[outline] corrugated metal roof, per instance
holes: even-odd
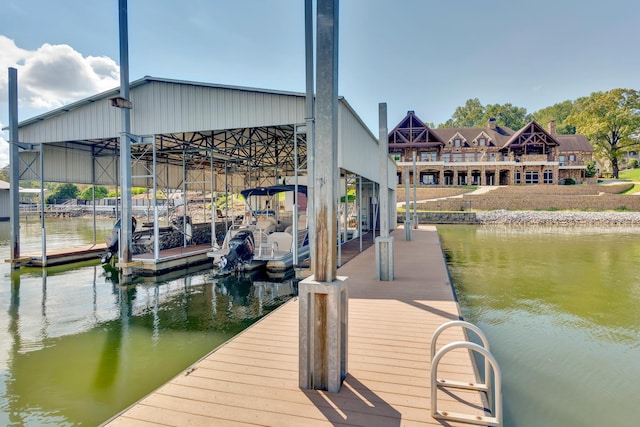
[[[200,151],[200,159],[208,159],[206,152],[213,150],[216,155],[235,159],[258,158],[281,171],[291,165],[294,125],[305,123],[305,94],[301,93],[159,78],[147,76],[130,84],[131,116],[131,134],[154,136],[164,151],[164,161],[181,167],[184,148],[188,147],[193,152]],[[112,161],[117,157],[122,115],[119,109],[111,106],[110,98],[119,96],[119,89],[115,88],[24,121],[19,124],[19,140],[26,143],[45,144],[45,165],[44,174],[47,180],[63,182],[109,182],[115,174],[117,162]],[[379,170],[356,153],[377,150],[377,139],[343,97],[339,99],[339,166],[377,182]],[[301,143],[300,162],[306,161],[306,146]],[[90,164],[93,157],[97,177],[92,177]],[[247,168],[256,167],[256,163],[244,162]],[[20,154],[27,157],[36,156],[34,152]]]

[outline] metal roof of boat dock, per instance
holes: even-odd
[[[185,153],[188,153],[188,167],[194,169],[208,169],[211,153],[218,170],[232,162],[237,173],[247,173],[264,168],[274,168],[285,173],[293,171],[293,140],[297,130],[305,124],[305,97],[303,93],[169,79],[146,76],[130,83],[131,117],[131,134],[155,140],[157,161],[169,170],[166,179],[174,183],[180,182]],[[31,146],[33,152],[25,151],[20,154],[27,164],[34,161],[40,144],[44,144],[45,181],[110,185],[117,174],[117,163],[113,159],[117,156],[121,129],[121,111],[111,105],[110,98],[119,96],[119,89],[115,88],[23,121],[19,125],[19,142]],[[345,170],[375,182],[380,182],[378,163],[369,161],[362,153],[379,150],[377,139],[345,99],[339,97],[338,165]],[[303,134],[299,141],[299,164],[306,163],[306,145]],[[24,166],[21,171],[21,180],[39,179],[36,172]],[[389,189],[395,188],[395,163],[390,158]],[[151,158],[151,153],[146,154],[141,147],[137,153],[148,162]],[[134,178],[134,186],[144,186],[143,182]]]

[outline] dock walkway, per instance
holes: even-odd
[[[190,368],[107,423],[108,426],[195,425],[242,426],[408,426],[468,425],[436,421],[430,416],[429,347],[433,331],[442,323],[460,318],[459,308],[454,296],[435,227],[423,226],[413,232],[413,241],[403,241],[403,229],[395,230],[395,281],[381,283],[375,279],[375,247],[370,247],[340,268],[338,275],[348,277],[349,307],[348,374],[339,393],[298,389],[298,299],[292,300],[205,357]],[[483,416],[483,405],[479,393],[470,391],[440,392],[438,409]],[[439,367],[442,376],[452,380],[475,381],[475,371],[467,350],[455,350],[442,360]],[[440,337],[438,346],[464,338],[461,330],[452,327]]]

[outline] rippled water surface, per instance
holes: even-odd
[[[439,231],[451,274],[465,319],[476,324],[485,332],[502,371],[506,426],[556,426],[571,427],[594,426],[636,426],[640,417],[640,291],[640,231],[636,229],[540,228],[519,228],[456,226],[440,226]]]
[[[0,263],[0,425],[53,426],[98,425],[172,378],[203,356],[294,295],[297,290],[292,280],[276,282],[263,277],[214,277],[208,264],[199,270],[165,275],[157,280],[141,279],[131,286],[121,287],[110,271],[104,270],[96,260],[89,262],[45,269],[23,269],[18,273],[12,273],[8,264]],[[51,220],[47,219],[48,249],[93,242],[92,220]],[[22,253],[40,249],[40,223],[28,222],[21,227]],[[0,259],[9,258],[9,223],[0,223]],[[98,221],[98,242],[110,233],[113,220]]]

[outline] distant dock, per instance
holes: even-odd
[[[105,424],[109,426],[192,425],[249,426],[451,426],[468,424],[439,422],[430,416],[430,371],[429,346],[434,329],[447,321],[460,319],[460,311],[451,285],[436,228],[422,225],[413,235],[413,241],[403,241],[403,229],[395,230],[395,281],[382,283],[375,279],[375,249],[370,247],[340,268],[337,274],[349,277],[348,375],[339,393],[298,389],[298,299],[292,300],[211,353],[188,369]],[[478,392],[462,390],[449,393],[439,392],[438,409],[473,414],[477,416],[485,415],[483,401]],[[439,365],[439,371],[454,380],[475,382],[475,367],[467,350],[453,350]],[[452,327],[439,338],[439,346],[466,338],[461,330]]]

